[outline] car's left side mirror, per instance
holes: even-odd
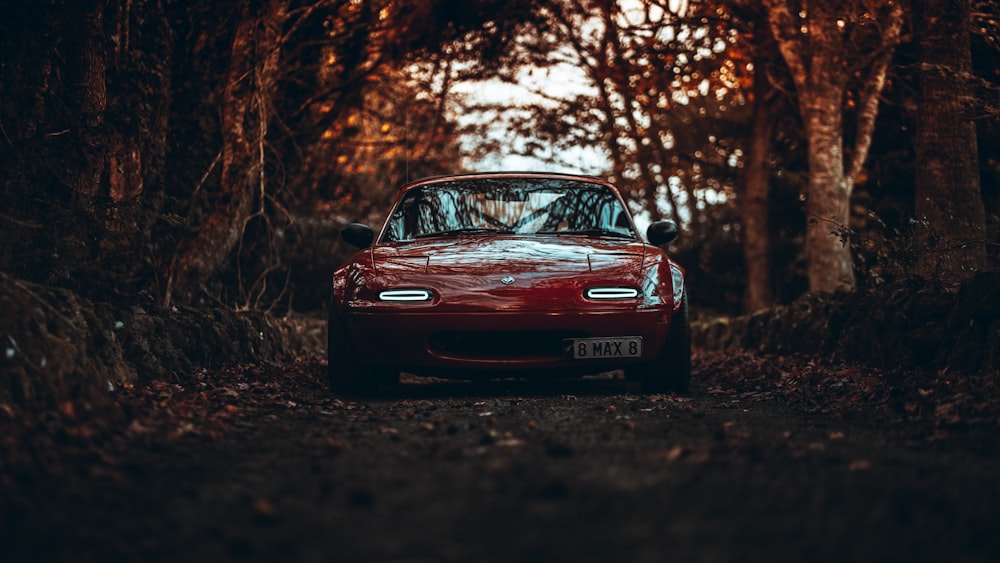
[[[666,244],[674,240],[678,234],[678,229],[676,223],[670,220],[661,220],[653,223],[648,226],[646,235],[649,242],[654,245],[659,246]]]
[[[366,248],[374,241],[374,232],[369,226],[357,223],[352,223],[343,227],[340,234],[345,241],[354,246],[360,248]]]

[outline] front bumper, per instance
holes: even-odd
[[[351,344],[357,352],[360,361],[373,366],[392,367],[417,374],[450,377],[488,376],[507,371],[515,371],[522,375],[534,371],[552,375],[596,373],[654,359],[660,355],[669,329],[671,311],[650,309],[574,312],[484,312],[480,313],[400,312],[346,312],[342,314]],[[611,358],[575,360],[563,350],[563,340],[569,338],[616,337],[639,336],[643,342],[642,356],[634,358]]]

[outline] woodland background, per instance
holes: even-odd
[[[671,250],[686,268],[695,315],[736,315],[793,303],[804,295],[861,295],[892,286],[954,294],[964,281],[997,268],[1000,200],[1000,17],[995,2],[939,0],[846,0],[821,4],[792,0],[503,0],[224,0],[208,3],[177,0],[0,0],[0,241],[0,273],[4,287],[6,369],[25,355],[23,331],[48,332],[66,341],[86,333],[105,333],[146,313],[212,309],[283,316],[326,308],[331,272],[351,252],[336,237],[345,221],[379,222],[397,187],[409,178],[455,172],[507,154],[530,155],[552,168],[565,168],[567,151],[585,149],[596,155],[592,171],[620,183],[635,213],[649,220],[674,218],[684,234]],[[127,322],[108,312],[100,323],[67,320],[42,287],[77,309],[83,301],[130,312]],[[534,91],[519,105],[474,95],[528,82]],[[558,74],[572,68],[585,86],[569,94],[538,78]],[[93,353],[117,337],[97,334],[79,354]],[[11,325],[28,310],[47,318],[38,326]]]

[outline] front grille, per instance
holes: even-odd
[[[564,331],[527,331],[507,332],[503,331],[443,332],[433,334],[430,338],[430,346],[433,352],[448,356],[474,358],[524,358],[557,357],[563,355],[562,344],[563,340],[569,338],[582,338],[590,335],[581,331]]]

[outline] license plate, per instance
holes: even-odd
[[[642,337],[599,337],[595,338],[564,339],[564,350],[575,359],[633,358],[642,356]]]

